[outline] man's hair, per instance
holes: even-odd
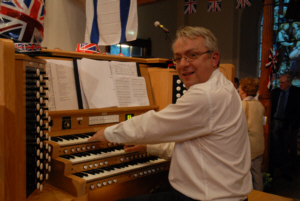
[[[285,73],[280,76],[281,77],[286,76],[287,78],[287,82],[292,83],[293,79],[292,75],[288,73]]]
[[[174,47],[174,45],[179,38],[181,38],[184,40],[186,40],[186,38],[195,39],[199,37],[200,37],[204,38],[205,42],[205,47],[209,50],[207,51],[219,52],[218,44],[218,40],[217,39],[211,31],[205,28],[201,27],[184,26],[179,28],[176,33],[176,37],[172,44],[172,50]]]
[[[259,87],[259,83],[253,78],[244,78],[240,80],[240,87],[247,95],[248,96],[253,96],[255,97],[258,91]]]

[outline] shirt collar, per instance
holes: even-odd
[[[253,99],[255,97],[251,96],[247,96],[247,97],[242,100],[245,101],[249,101]]]

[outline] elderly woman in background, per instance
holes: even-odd
[[[246,116],[248,125],[248,132],[250,141],[251,149],[251,158],[252,162],[251,166],[251,170],[253,185],[253,189],[263,191],[263,178],[261,168],[262,168],[262,164],[264,149],[264,139],[263,124],[264,108],[260,101],[259,101],[254,98],[258,91],[258,87],[259,87],[258,83],[255,79],[251,78],[245,78],[240,81],[240,85],[238,91],[240,96],[242,100],[242,104],[245,111]]]

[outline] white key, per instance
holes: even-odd
[[[128,167],[120,168],[115,168],[115,170],[107,171],[105,169],[103,173],[94,174],[88,174],[88,176],[84,176],[83,179],[84,179],[88,182],[95,180],[99,180],[105,178],[105,177],[109,177],[113,175],[128,172],[126,171],[136,170],[140,168],[146,167],[152,165],[158,164],[167,161],[164,159],[159,158],[159,159],[153,161],[149,161],[144,163],[140,163],[135,165],[129,165]]]
[[[90,143],[88,140],[90,137],[88,138],[81,138],[72,140],[68,140],[62,139],[64,141],[58,141],[57,143],[61,146],[67,146],[79,144]]]
[[[127,154],[123,151],[125,150],[114,150],[106,153],[96,154],[92,154],[92,152],[90,156],[86,156],[78,157],[76,155],[74,159],[70,159],[70,161],[74,164],[85,162],[89,161],[96,160],[109,157],[113,157],[118,155]]]

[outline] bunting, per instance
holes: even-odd
[[[208,0],[208,8],[207,12],[217,12],[221,11],[221,1],[223,0]]]
[[[197,0],[185,0],[184,14],[187,14],[196,13],[197,4]]]
[[[236,9],[248,7],[252,6],[251,5],[251,0],[237,0],[236,7]]]

